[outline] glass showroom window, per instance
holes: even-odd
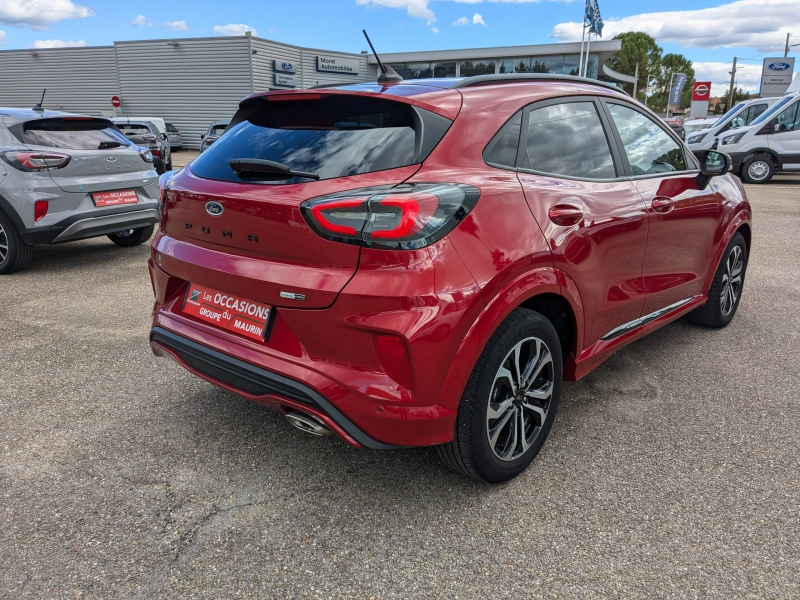
[[[519,58],[514,58],[504,59],[499,62],[499,73],[503,74],[510,73],[526,73],[530,72],[530,57],[521,57]]]
[[[432,77],[431,63],[396,63],[389,65],[404,79],[415,79],[428,78]]]
[[[463,77],[488,74],[495,74],[495,61],[462,61],[460,64],[460,75]]]
[[[439,63],[433,63],[433,77],[456,77],[456,62],[441,62]]]
[[[562,74],[564,66],[564,58],[563,54],[558,56],[549,56],[533,57],[531,60],[531,72],[536,73],[547,73]]]

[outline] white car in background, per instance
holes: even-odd
[[[692,152],[714,149],[717,138],[732,129],[736,129],[750,124],[776,102],[781,98],[756,98],[739,103],[714,123],[711,127],[686,135],[686,142]]]

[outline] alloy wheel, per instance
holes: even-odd
[[[0,263],[4,262],[8,254],[8,244],[9,246],[8,236],[5,230],[0,223]]]
[[[744,265],[744,256],[740,246],[736,245],[732,248],[727,258],[722,281],[722,287],[720,295],[720,305],[723,316],[728,317],[735,307],[741,291],[742,283],[742,273]]]
[[[554,385],[554,373],[552,355],[545,342],[535,337],[528,337],[518,342],[507,354],[496,373],[490,394],[487,412],[487,435],[489,444],[494,456],[503,461],[511,461],[520,457],[528,450],[542,430],[551,404]]]
[[[754,161],[749,167],[748,172],[749,176],[755,181],[760,181],[764,179],[768,176],[770,168],[765,161],[761,160]]]

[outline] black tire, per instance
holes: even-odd
[[[436,447],[440,457],[452,468],[476,479],[494,483],[508,481],[526,469],[540,450],[551,428],[559,402],[563,373],[561,347],[557,333],[550,321],[537,312],[525,309],[516,309],[503,322],[488,341],[475,366],[466,387],[459,407],[453,441]],[[523,362],[527,365],[534,365],[536,360],[542,360],[541,374],[528,384],[528,389],[550,390],[543,417],[539,413],[527,412],[516,403],[523,392],[507,398],[505,402],[517,397],[506,412],[502,412],[504,393],[500,393],[505,378],[499,375],[502,366],[512,364],[507,362],[518,344],[532,344],[530,338],[538,338],[549,351],[549,363],[543,353],[536,359],[528,360],[534,353],[526,354]],[[515,434],[512,440],[511,422],[515,431],[519,432],[517,416],[521,415],[521,430],[530,432],[530,439],[525,435],[526,448]],[[498,408],[492,408],[499,416],[490,427],[489,404],[496,404]],[[514,410],[518,411],[515,416],[506,419],[508,430],[504,437],[503,416]],[[510,449],[506,459],[499,457],[498,448],[502,445]],[[493,429],[498,436],[494,445],[488,436]],[[526,399],[523,395],[525,402],[538,402]]]
[[[751,184],[759,184],[766,183],[771,180],[775,173],[775,165],[769,156],[765,155],[758,155],[745,162],[742,167],[741,176],[744,181]]]
[[[742,294],[748,259],[746,242],[740,232],[736,232],[726,248],[714,276],[708,295],[707,303],[688,314],[689,322],[707,327],[720,328],[727,326],[732,320],[736,313]],[[731,279],[736,280],[737,274],[739,279],[738,292],[735,286],[729,286],[726,282]],[[737,272],[735,263],[739,261],[735,256],[741,257],[741,267]],[[735,295],[732,303],[730,294]]]
[[[24,270],[29,264],[33,255],[33,245],[28,244],[23,240],[14,224],[8,216],[0,209],[0,275],[5,274],[9,274]]]
[[[123,231],[113,234],[107,236],[111,241],[120,246],[126,247],[137,246],[147,241],[153,234],[155,227],[153,224],[142,228]]]
[[[173,170],[173,166],[171,160],[170,163],[167,164],[165,171],[166,172]]]

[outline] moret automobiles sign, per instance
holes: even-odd
[[[761,80],[760,97],[776,97],[784,95],[786,91],[791,83],[794,71],[795,57],[769,57],[764,59]]]
[[[359,72],[359,60],[354,58],[346,58],[339,56],[323,56],[321,55],[317,57],[317,71],[326,72],[331,72],[343,74],[350,74],[357,75]]]

